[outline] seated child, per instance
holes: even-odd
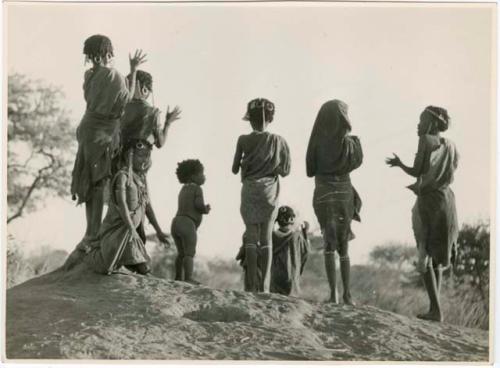
[[[273,253],[271,271],[271,280],[270,291],[276,293],[287,295],[297,296],[300,292],[300,276],[303,271],[309,249],[309,243],[307,235],[309,225],[306,221],[298,228],[295,224],[295,214],[292,208],[285,206],[279,208],[277,219],[279,227],[273,231]]]
[[[179,181],[183,186],[179,194],[178,201],[178,210],[176,215],[172,222],[171,233],[174,239],[178,253],[175,264],[175,280],[185,281],[190,283],[199,284],[193,278],[193,259],[196,253],[197,235],[197,229],[201,223],[203,214],[208,214],[211,208],[209,204],[205,204],[201,187],[205,182],[204,167],[199,160],[188,159],[179,163],[176,172]]]
[[[86,258],[86,263],[98,273],[109,274],[123,266],[134,272],[141,274],[150,273],[149,258],[145,248],[145,241],[138,232],[146,216],[150,220],[155,215],[149,199],[146,178],[146,173],[149,166],[149,153],[142,147],[134,147],[124,152],[128,165],[119,170],[111,182],[111,192],[108,209],[99,234],[99,241],[92,245],[92,249]],[[160,228],[155,226],[158,238],[162,241],[166,236]]]

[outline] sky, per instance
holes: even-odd
[[[488,219],[493,203],[492,188],[494,127],[494,4],[390,4],[229,4],[33,4],[7,3],[7,71],[22,73],[61,87],[66,95],[64,103],[71,112],[75,130],[85,110],[82,88],[84,69],[83,41],[92,34],[101,33],[111,37],[115,50],[114,66],[124,74],[128,74],[128,53],[140,48],[149,55],[142,68],[154,76],[154,104],[164,112],[167,106],[180,105],[183,118],[173,124],[165,147],[153,152],[153,165],[148,175],[150,193],[157,216],[164,231],[169,232],[171,220],[175,215],[180,186],[175,175],[176,163],[187,158],[199,158],[205,166],[207,181],[203,188],[206,200],[213,207],[199,229],[197,254],[207,257],[234,258],[239,247],[244,226],[239,212],[241,181],[230,172],[237,136],[251,132],[248,122],[242,121],[247,102],[255,97],[266,97],[276,104],[276,115],[268,130],[283,136],[290,145],[292,156],[292,173],[281,181],[281,203],[291,205],[318,232],[318,224],[312,208],[314,181],[305,175],[305,152],[314,120],[321,105],[331,99],[341,99],[348,104],[354,134],[360,137],[365,156],[363,165],[350,176],[363,201],[362,223],[352,222],[356,239],[349,244],[352,263],[364,263],[374,246],[391,242],[414,244],[410,213],[416,197],[405,187],[414,181],[400,170],[386,166],[384,160],[395,151],[407,165],[412,163],[417,146],[416,128],[421,111],[429,104],[447,107],[453,123],[445,135],[455,142],[460,153],[460,162],[453,186],[460,223]],[[85,226],[85,210],[67,199],[48,199],[44,208],[12,223],[8,230],[26,243],[26,249],[35,250],[46,244],[70,251],[82,237]]]

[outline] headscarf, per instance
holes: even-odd
[[[307,176],[313,176],[319,174],[331,174],[342,175],[348,173],[361,164],[362,156],[361,147],[358,139],[347,135],[351,130],[351,124],[348,115],[348,106],[345,102],[338,100],[332,100],[323,104],[319,111],[314,124],[308,146],[306,159],[307,169]]]

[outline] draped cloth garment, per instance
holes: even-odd
[[[87,105],[86,111],[77,129],[78,150],[72,174],[71,193],[77,200],[78,204],[86,202],[90,199],[93,189],[100,181],[112,177],[112,160],[119,150],[120,117],[127,102],[130,97],[126,80],[114,69],[100,66],[85,72],[84,94]]]

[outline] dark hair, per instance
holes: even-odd
[[[203,171],[204,167],[202,163],[197,159],[188,159],[179,163],[176,170],[176,174],[178,179],[181,184],[187,184],[191,178],[195,175]]]
[[[145,87],[150,91],[152,91],[153,79],[151,74],[145,71],[141,70],[137,70],[136,75],[136,82],[138,82],[139,83],[141,87]],[[129,80],[129,84],[131,82],[132,76],[130,73],[127,77],[127,78]]]
[[[277,219],[276,220],[280,226],[284,226],[288,225],[294,222],[290,221],[296,217],[294,210],[291,207],[287,206],[281,206],[278,211]]]
[[[439,107],[430,105],[426,107],[424,111],[430,116],[436,131],[442,132],[446,131],[449,127],[450,123],[450,117],[446,109]]]
[[[86,39],[84,43],[84,47],[83,52],[89,60],[93,60],[97,57],[105,57],[108,53],[112,56],[114,56],[113,46],[112,45],[111,40],[107,37],[103,35],[94,35]]]
[[[251,123],[256,124],[262,126],[263,122],[263,114],[265,117],[265,121],[269,123],[273,121],[275,110],[275,105],[270,101],[264,98],[257,98],[250,101],[247,105],[247,110],[246,119],[250,121]]]

